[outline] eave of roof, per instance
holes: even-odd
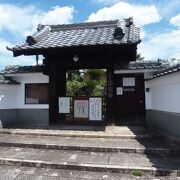
[[[64,52],[68,53],[71,52],[75,51],[76,52],[80,50],[82,50],[84,53],[87,49],[89,52],[90,48],[92,52],[97,51],[97,48],[107,49],[115,47],[133,47],[139,43],[141,43],[139,42],[137,43],[133,43],[125,44],[127,43],[116,44],[112,44],[94,45],[89,45],[85,46],[81,45],[77,46],[72,46],[68,47],[68,46],[61,47],[57,47],[39,48],[35,49],[31,48],[27,49],[22,49],[16,50],[12,49],[13,53],[13,56],[16,57],[22,55],[28,55],[26,56],[33,55],[38,55],[50,53],[57,54],[57,52],[59,53]],[[58,51],[56,51],[60,49],[62,51]]]

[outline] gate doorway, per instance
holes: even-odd
[[[142,74],[115,74],[114,79],[114,93],[115,99],[114,97],[115,111],[115,121],[116,125],[124,125],[129,126],[140,125],[144,126],[145,124],[145,101],[144,80],[144,75]]]
[[[103,69],[81,69],[77,70],[67,70],[66,73],[66,96],[64,97],[60,97],[61,104],[62,102],[63,104],[63,98],[65,99],[64,100],[69,101],[69,105],[70,107],[69,112],[65,113],[60,110],[62,106],[59,103],[59,112],[65,124],[97,124],[97,123],[105,125],[107,116],[106,114],[107,110],[107,71]]]

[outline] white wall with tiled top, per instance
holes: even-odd
[[[180,113],[180,72],[175,72],[177,73],[174,73],[160,77],[148,81],[147,80],[145,84],[146,88],[150,88],[150,90],[149,92],[145,92],[146,94],[146,109],[150,109],[154,110],[165,111],[169,112]]]
[[[28,83],[48,83],[49,81],[49,77],[40,73],[25,73],[23,74],[19,74],[9,75],[15,80],[21,84],[17,85],[0,85],[0,109],[48,109],[50,105],[46,104],[25,104],[25,84]]]
[[[176,72],[168,75],[149,80],[145,82],[145,89],[148,88],[150,89],[149,92],[145,92],[146,107],[147,111],[148,109],[164,111],[178,113],[180,113],[180,72]],[[25,84],[28,83],[48,83],[49,81],[49,77],[40,73],[28,73],[24,74],[17,74],[11,75],[13,79],[21,83],[18,85],[4,85],[0,84],[0,109],[39,109],[44,109],[49,108],[49,104],[25,104]]]

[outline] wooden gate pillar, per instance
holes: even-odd
[[[114,106],[114,89],[113,76],[114,72],[113,68],[109,69],[107,71],[107,91],[108,89],[107,94],[107,122],[108,124],[112,124],[114,121],[114,110],[113,112]]]
[[[54,124],[57,120],[57,116],[58,110],[56,104],[58,103],[57,96],[56,78],[56,70],[55,66],[51,66],[51,71],[49,75],[49,122],[50,124]]]
[[[59,119],[60,120],[64,119],[64,115],[59,114],[58,105],[58,98],[62,96],[66,96],[66,70],[62,69],[58,69],[54,66],[51,67],[51,72],[49,76],[49,123],[52,124],[59,123]]]

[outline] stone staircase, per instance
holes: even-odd
[[[180,169],[180,150],[178,146],[163,140],[161,137],[149,135],[143,128],[114,127],[110,127],[104,131],[84,131],[62,130],[54,130],[10,129],[2,129],[0,132],[0,166],[33,168],[46,169],[54,171],[60,170],[61,172],[66,171],[71,172],[90,174],[93,176],[82,176],[82,179],[96,179],[93,174],[97,175],[98,179],[113,179],[112,177],[116,177],[115,179],[123,179],[123,175],[130,179],[136,178],[137,175],[145,179],[157,176],[166,176],[164,178],[174,179],[178,177]],[[72,179],[76,179],[73,176]]]

